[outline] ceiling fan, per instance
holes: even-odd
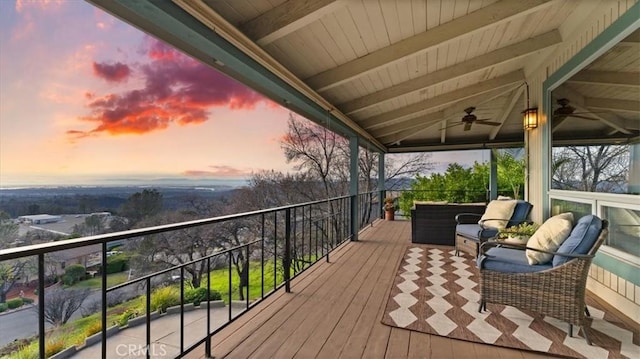
[[[466,115],[462,117],[461,122],[448,127],[460,125],[464,125],[464,131],[469,131],[473,123],[492,126],[498,126],[502,124],[498,122],[489,121],[488,119],[478,119],[477,116],[472,113],[476,108],[474,107],[469,107],[464,110],[466,113]]]
[[[585,119],[590,120],[597,121],[598,119],[582,115],[587,114],[595,112],[575,112],[576,108],[570,105],[570,101],[565,98],[561,98],[556,101],[560,107],[553,111],[553,116],[554,120],[563,120],[568,117],[572,117]]]

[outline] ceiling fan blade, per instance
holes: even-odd
[[[471,128],[472,123],[470,122],[466,122],[464,127],[464,131],[469,131]]]
[[[477,120],[476,123],[484,125],[497,126],[503,125],[502,124],[502,123],[491,121],[481,120]]]
[[[451,128],[462,125],[464,123],[462,122],[457,122],[457,123],[444,127],[446,128],[441,128],[440,131],[441,131]]]

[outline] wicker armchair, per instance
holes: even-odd
[[[480,245],[489,239],[495,237],[498,233],[498,228],[486,226],[484,222],[491,220],[502,219],[506,220],[508,218],[496,218],[481,220],[482,214],[474,213],[458,213],[455,217],[456,224],[455,229],[455,244],[456,256],[461,250],[466,251],[475,256],[478,255]],[[517,200],[513,213],[506,226],[509,227],[518,225],[526,222],[533,205],[525,200]]]
[[[555,255],[552,263],[541,265],[528,265],[525,256],[525,249],[537,250],[520,245],[513,245],[502,242],[485,242],[482,246],[478,264],[480,268],[480,311],[485,310],[487,303],[493,303],[507,305],[549,316],[562,320],[569,324],[569,336],[573,336],[573,325],[580,326],[588,344],[592,345],[586,330],[588,322],[585,317],[589,315],[585,302],[586,283],[591,262],[595,254],[607,235],[608,222],[591,215],[582,218],[574,227],[566,242],[573,236],[573,242],[576,243],[576,236],[579,243],[572,247],[563,245],[555,252],[538,251]]]

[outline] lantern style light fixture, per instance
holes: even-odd
[[[528,108],[522,112],[523,116],[523,126],[525,130],[529,130],[534,129],[538,127],[538,118],[537,113],[538,109],[536,108]]]

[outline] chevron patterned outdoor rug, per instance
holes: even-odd
[[[407,250],[397,272],[382,321],[386,325],[463,340],[579,358],[640,358],[640,336],[637,328],[633,329],[604,312],[598,304],[586,299],[592,318],[590,337],[594,345],[590,347],[580,334],[568,337],[567,333],[568,325],[556,319],[518,310],[513,307],[488,303],[486,312],[478,313],[478,286],[479,274],[473,259],[467,255],[456,257],[453,250],[423,246],[411,245]]]

